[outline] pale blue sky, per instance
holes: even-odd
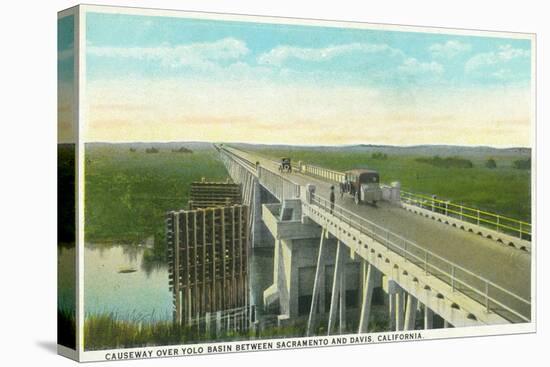
[[[128,15],[89,13],[87,17],[87,32],[88,46],[124,48],[147,48],[170,47],[204,43],[215,43],[225,39],[234,40],[234,45],[228,44],[226,51],[235,53],[216,60],[205,55],[205,61],[214,61],[221,66],[228,66],[238,61],[253,67],[269,67],[275,70],[288,69],[305,78],[314,71],[316,77],[327,83],[374,83],[393,88],[419,83],[434,85],[447,84],[453,85],[525,83],[530,82],[530,40],[464,36],[358,29],[221,21]],[[208,77],[208,71],[195,65],[182,63],[163,63],[161,58],[111,57],[93,52],[93,47],[88,54],[89,77],[94,78],[109,75],[190,76]],[[322,57],[321,52],[332,49],[332,53]],[[285,79],[275,73],[273,79]],[[180,57],[187,57],[183,52]]]
[[[86,17],[87,53],[87,79],[96,95],[101,119],[109,118],[108,109],[100,97],[109,84],[109,100],[118,106],[131,104],[133,108],[174,110],[167,118],[173,121],[192,121],[192,126],[199,125],[201,119],[229,123],[228,119],[250,119],[249,123],[277,127],[299,122],[305,127],[319,119],[328,124],[342,118],[360,125],[367,113],[373,120],[404,124],[405,130],[411,129],[412,124],[445,119],[454,124],[467,119],[469,123],[485,121],[487,130],[499,122],[498,103],[519,100],[520,107],[501,115],[513,117],[496,131],[514,136],[514,123],[522,133],[519,145],[528,145],[529,106],[531,40],[392,31],[224,21],[114,14],[88,13]],[[226,101],[229,93],[239,93],[240,87],[251,89],[261,88],[256,95],[242,95],[243,99],[259,99],[254,103],[267,107],[269,98],[295,87],[294,93],[304,100],[304,104],[287,106],[285,111],[268,106],[265,116],[244,103],[213,111],[205,104],[187,105],[186,111],[178,110],[177,104],[169,104],[161,98],[138,98],[138,94],[153,96],[146,88],[173,89],[173,96],[188,100],[191,86],[194,92],[213,95]],[[306,111],[328,101],[347,107],[345,112],[332,107],[330,111],[308,115]],[[410,137],[410,144],[425,142],[453,143],[451,134],[440,141],[434,136]],[[342,137],[336,139],[328,138],[327,142],[356,142],[357,136]],[[487,145],[514,145],[512,139],[492,141],[489,137]],[[476,100],[469,100],[465,93],[487,100],[487,107],[477,106]],[[469,138],[456,137],[456,144],[476,144]],[[177,136],[157,135],[155,139],[180,140]],[[360,139],[377,139],[376,143],[393,143],[378,141],[382,133]],[[92,125],[89,136],[97,138],[108,135],[94,133]],[[127,129],[132,124],[129,114],[123,121]],[[430,103],[437,103],[438,112],[429,110]],[[367,111],[360,105],[367,102],[373,106]],[[210,123],[208,127],[214,130],[223,126]],[[112,110],[120,121],[123,112]],[[234,136],[236,140],[257,140]],[[393,142],[408,142],[402,137]],[[215,138],[216,134],[207,135],[203,138]],[[127,90],[124,84],[134,86]]]

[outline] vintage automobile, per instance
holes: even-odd
[[[382,191],[380,187],[379,173],[377,171],[365,169],[353,169],[355,170],[346,171],[344,181],[340,185],[340,190],[342,197],[344,193],[351,195],[354,199],[355,203],[358,204],[361,202],[369,202],[376,206],[376,202],[382,200]]]
[[[279,170],[281,172],[291,173],[292,171],[291,163],[291,159],[287,157],[284,157],[280,159]]]

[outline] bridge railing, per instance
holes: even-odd
[[[251,162],[241,157],[227,149],[226,149],[222,147],[216,149],[218,149],[224,159],[230,159],[239,164],[243,166],[252,173],[255,173],[256,168],[254,163]]]
[[[259,166],[257,170],[260,184],[264,187],[280,200],[300,198],[300,193],[301,189],[300,185],[296,184],[284,177],[278,172],[274,172],[261,166]]]
[[[340,206],[333,204],[328,200],[315,194],[312,199],[312,204],[328,214],[332,215],[342,222],[379,242],[389,250],[401,256],[408,261],[423,269],[426,275],[434,276],[450,285],[453,291],[459,291],[485,306],[487,312],[494,312],[514,322],[530,322],[531,305],[530,301],[479,275],[432,252],[421,247],[415,243]]]
[[[299,198],[301,189],[299,185],[282,176],[279,172],[272,171],[262,166],[256,166],[256,164],[242,157],[241,157],[227,149],[221,148],[220,152],[224,155],[224,159],[229,159],[240,165],[244,166],[249,171],[258,177],[260,183],[278,199],[281,200]]]
[[[345,174],[341,172],[313,165],[307,164],[302,164],[299,168],[302,173],[308,174],[326,179],[330,181],[338,182],[344,182]]]
[[[439,199],[435,197],[401,190],[401,200],[406,203],[412,205],[438,213],[495,230],[499,232],[510,234],[525,240],[531,240],[531,224],[527,222],[500,215],[474,208]]]

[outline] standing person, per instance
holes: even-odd
[[[330,214],[332,214],[334,209],[335,201],[335,192],[333,184],[331,187],[330,198]]]

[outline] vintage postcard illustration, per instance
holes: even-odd
[[[82,361],[127,359],[370,343],[535,331],[533,204],[535,87],[534,82],[535,35],[356,23],[93,6],[79,6],[58,13],[58,178],[59,182],[58,339],[60,354]]]

